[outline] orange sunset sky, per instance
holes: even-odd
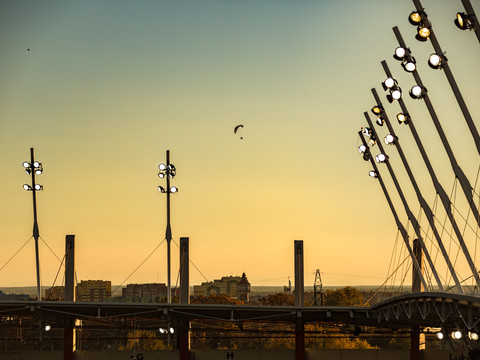
[[[397,228],[378,181],[367,176],[371,166],[362,160],[357,150],[360,143],[357,132],[366,125],[363,113],[375,105],[370,89],[377,88],[392,123],[400,106],[386,102],[381,82],[386,78],[380,63],[385,59],[404,92],[404,98],[446,192],[454,191],[455,177],[423,102],[407,97],[414,80],[391,55],[398,44],[391,27],[398,26],[417,61],[419,72],[459,161],[472,184],[476,183],[479,157],[467,127],[443,72],[427,67],[427,56],[434,51],[430,43],[414,40],[415,30],[406,19],[415,6],[410,0],[267,1],[129,1],[125,0],[43,1],[10,0],[0,2],[0,153],[2,173],[0,183],[0,267],[32,236],[32,196],[21,187],[30,180],[20,165],[28,159],[31,146],[45,171],[37,180],[45,189],[38,196],[42,285],[52,285],[60,264],[46,244],[62,259],[66,234],[76,234],[76,268],[78,280],[103,279],[119,285],[165,237],[166,197],[156,189],[166,183],[156,175],[168,149],[178,174],[172,182],[180,191],[172,197],[172,229],[175,243],[183,236],[189,236],[191,261],[191,284],[245,272],[252,285],[286,285],[293,276],[293,240],[305,241],[305,286],[313,285],[315,269],[320,269],[324,285],[356,285],[381,284],[386,278],[397,238]],[[473,32],[458,30],[453,23],[456,11],[464,11],[460,0],[423,0],[423,4],[476,124],[480,127],[480,69],[480,46]],[[35,286],[34,243],[32,239],[0,272],[0,286]],[[433,208],[436,194],[407,127],[393,123],[427,201]],[[166,249],[165,242],[127,282],[166,282]],[[394,147],[388,147],[388,153],[415,215],[420,209]],[[385,180],[403,222],[407,218],[384,166]],[[172,284],[177,283],[178,247],[172,243]],[[458,271],[469,275],[459,256]],[[476,260],[476,241],[468,240]],[[245,125],[236,135],[232,131],[238,123]],[[480,3],[472,1],[479,15]],[[458,192],[459,208],[464,200]]]

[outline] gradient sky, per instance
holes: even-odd
[[[195,1],[107,0],[61,1],[5,0],[0,3],[0,151],[2,171],[0,191],[0,267],[32,236],[32,196],[21,187],[30,180],[20,165],[29,158],[29,147],[35,147],[36,159],[43,163],[44,172],[37,180],[46,189],[38,195],[41,265],[42,285],[52,285],[60,264],[45,243],[62,259],[66,234],[76,234],[76,267],[78,279],[104,279],[120,285],[165,237],[166,197],[155,189],[165,183],[157,177],[157,167],[169,149],[178,174],[172,183],[181,191],[172,197],[172,226],[175,243],[182,236],[190,237],[190,257],[197,268],[191,266],[191,284],[245,272],[252,285],[286,285],[293,276],[293,240],[305,240],[305,285],[313,285],[315,269],[320,269],[324,285],[380,284],[385,280],[397,237],[396,225],[378,182],[368,177],[369,166],[357,152],[359,127],[366,125],[363,113],[374,105],[371,89],[376,88],[392,121],[399,110],[398,104],[387,104],[380,83],[386,78],[380,63],[385,59],[404,90],[405,100],[447,192],[453,189],[454,175],[422,101],[413,101],[407,94],[414,81],[392,56],[397,43],[391,27],[398,26],[418,62],[418,69],[459,160],[473,185],[478,168],[478,153],[443,73],[429,68],[425,62],[433,47],[414,39],[415,30],[406,19],[415,6],[408,0]],[[480,126],[479,73],[480,46],[473,32],[461,32],[452,24],[456,11],[464,11],[460,0],[423,0],[424,5],[476,124]],[[33,240],[0,273],[0,286],[36,285]],[[435,193],[407,128],[394,125],[428,201],[433,206]],[[166,282],[166,247],[165,242],[127,282]],[[388,150],[415,213],[420,209],[393,148]],[[178,248],[172,243],[172,285],[177,282]],[[235,125],[244,124],[241,134],[232,133]],[[404,221],[405,214],[397,198],[398,211]],[[480,4],[474,0],[473,6],[480,14]],[[386,179],[393,197],[396,191]]]

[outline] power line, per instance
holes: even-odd
[[[1,272],[11,260],[20,252],[33,237],[32,235],[20,248],[21,249],[17,250],[17,251],[0,269]]]

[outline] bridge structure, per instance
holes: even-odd
[[[359,133],[361,143],[359,150],[363,157],[374,168],[369,174],[378,180],[405,246],[412,266],[413,280],[412,292],[366,307],[305,306],[303,260],[303,241],[297,239],[294,244],[295,272],[295,306],[283,306],[190,304],[189,283],[188,238],[180,238],[180,303],[140,303],[74,302],[74,248],[72,236],[67,236],[65,273],[66,301],[0,301],[0,326],[9,326],[22,319],[39,320],[41,324],[51,324],[64,329],[64,360],[74,359],[75,333],[79,321],[90,322],[99,328],[130,328],[156,330],[160,327],[172,327],[175,331],[180,360],[190,359],[189,339],[192,322],[218,321],[241,328],[242,324],[255,323],[289,324],[293,326],[295,335],[295,360],[305,360],[305,325],[319,323],[354,326],[356,336],[358,327],[370,327],[386,329],[406,329],[411,336],[410,359],[420,359],[421,335],[430,329],[445,335],[452,334],[468,348],[478,348],[477,340],[480,329],[480,276],[455,213],[452,201],[441,184],[415,127],[414,116],[407,108],[401,96],[401,89],[384,60],[382,66],[387,77],[383,85],[389,103],[398,103],[402,112],[396,116],[398,123],[408,125],[450,225],[455,240],[470,273],[467,278],[461,279],[445,243],[432,207],[425,201],[376,89],[371,89],[375,104],[371,110],[376,115],[376,126],[371,120],[368,112],[363,113],[368,124]],[[421,79],[410,49],[405,43],[398,28],[394,26],[393,30],[399,44],[394,57],[401,61],[402,67],[413,75],[416,85],[409,91],[412,97],[424,101],[456,178],[464,195],[477,230],[480,225],[480,218],[475,191],[456,158]],[[454,78],[427,14],[419,0],[413,0],[415,9],[410,16],[410,22],[416,26],[420,40],[430,40],[438,59],[430,67],[443,69],[480,156],[480,136]],[[427,220],[436,247],[453,284],[450,289],[441,277],[427,243],[426,234],[405,196],[375,127],[385,125],[390,132],[385,138],[386,145],[394,145],[413,188],[418,202]],[[412,226],[413,234],[409,233],[393,201],[380,167],[385,164],[408,221]],[[478,37],[479,23],[468,0],[462,0],[469,20]],[[31,189],[35,199],[36,184],[33,171]],[[371,153],[375,144],[381,153],[375,156]],[[466,279],[473,279],[473,286],[464,286]],[[38,226],[35,219],[34,233],[38,238]]]

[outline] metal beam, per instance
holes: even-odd
[[[408,218],[412,224],[416,235],[420,243],[420,245],[426,257],[433,275],[438,286],[441,291],[444,291],[444,288],[434,265],[428,250],[423,240],[422,233],[421,235],[420,225],[414,214],[412,212],[405,197],[391,165],[389,160],[387,159],[385,163],[399,195],[403,205]],[[372,131],[374,136],[379,139],[372,122],[367,112],[363,113]],[[381,153],[386,154],[383,147],[381,141],[377,140],[378,146]]]
[[[417,144],[421,152],[430,174],[434,183],[435,188],[441,199],[448,216],[468,263],[477,285],[480,289],[480,277],[466,245],[463,239],[463,236],[456,223],[451,207],[451,203],[446,193],[439,183],[434,173],[425,151],[417,134],[412,122],[410,122],[410,128]],[[473,200],[472,187],[463,171],[458,164],[434,109],[427,94],[424,99],[428,110],[450,161],[454,174],[459,181],[465,196],[476,219],[480,226],[479,212]],[[400,46],[407,48],[398,27],[394,27],[393,30]],[[417,69],[412,73],[418,85],[423,86],[423,84]],[[409,113],[408,112],[402,99],[400,99],[399,103],[405,113]],[[389,73],[386,63],[382,63],[387,74]]]
[[[398,152],[414,189],[418,200],[429,222],[430,227],[431,227],[435,238],[443,256],[447,264],[448,268],[457,288],[458,292],[463,293],[463,291],[455,271],[448,254],[447,250],[446,250],[440,235],[436,227],[433,213],[430,207],[422,195],[418,185],[411,169],[402,148],[397,136],[385,111],[378,95],[375,89],[371,89],[376,102],[380,109],[385,122],[391,135],[398,139],[397,140],[394,146]],[[386,62],[383,60],[382,65],[386,66]]]
[[[380,184],[395,220],[397,227],[400,232],[406,246],[411,259],[415,268],[420,275],[420,280],[425,289],[429,288],[422,273],[421,268],[413,251],[410,244],[408,234],[405,228],[399,218],[382,178],[380,173],[377,167],[366,142],[363,136],[362,131],[359,131],[358,133],[361,140],[366,149],[367,156],[377,175],[377,178]]]

